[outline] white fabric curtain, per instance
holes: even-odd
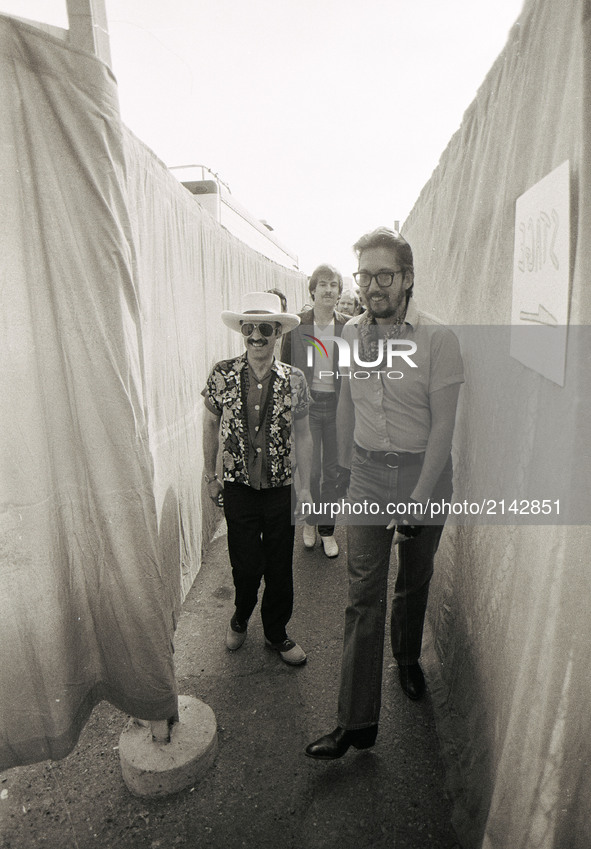
[[[504,50],[489,73],[402,229],[415,254],[416,299],[451,325],[511,325],[515,199],[567,159],[571,169],[571,268],[570,323],[565,387],[557,386],[503,353],[504,369],[480,367],[465,350],[467,381],[463,387],[454,444],[457,495],[470,488],[471,476],[483,463],[516,480],[499,445],[515,445],[525,485],[536,445],[546,445],[543,467],[557,484],[588,495],[590,471],[589,428],[589,348],[591,253],[587,234],[591,231],[589,25],[588,5],[580,0],[528,0]],[[591,607],[590,526],[556,525],[448,528],[443,538],[432,588],[430,615],[437,661],[430,670],[439,728],[449,767],[449,784],[455,799],[454,821],[464,847],[491,849],[583,849],[591,845],[590,796]],[[552,411],[561,405],[567,414],[552,423]]]
[[[172,646],[175,613],[198,569],[204,535],[201,522],[200,391],[213,360],[235,353],[239,340],[231,338],[219,319],[221,308],[231,308],[244,290],[281,286],[293,298],[303,285],[303,275],[283,270],[241,245],[212,220],[168,173],[162,163],[121,126],[115,80],[103,63],[27,25],[0,15],[0,140],[2,263],[0,461],[0,768],[63,756],[71,750],[94,705],[104,698],[125,712],[146,719],[164,719],[175,713],[177,703]]]
[[[278,265],[246,246],[216,222],[143,143],[126,130],[125,135],[128,196],[137,261],[138,293],[141,309],[150,445],[155,465],[155,489],[164,559],[169,562],[175,588],[186,594],[199,567],[202,539],[207,538],[217,514],[201,502],[201,415],[203,400],[200,394],[213,363],[244,350],[242,339],[220,322],[221,310],[236,309],[244,292],[278,288],[286,294],[292,311],[305,300],[307,278],[301,273]],[[182,572],[180,584],[178,578],[179,561]]]

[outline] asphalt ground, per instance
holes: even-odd
[[[459,847],[451,823],[451,804],[445,793],[445,775],[436,732],[431,696],[414,703],[399,688],[395,664],[386,644],[382,709],[378,739],[373,750],[351,750],[338,761],[318,762],[304,756],[305,745],[335,727],[344,610],[346,599],[346,531],[337,529],[340,557],[328,560],[319,545],[312,551],[305,550],[297,528],[294,562],[295,608],[288,632],[309,654],[306,666],[291,668],[265,646],[258,606],[251,619],[247,640],[235,654],[227,651],[223,637],[233,610],[233,589],[223,525],[205,553],[203,565],[184,604],[175,638],[175,654],[179,692],[200,698],[214,710],[218,725],[219,750],[215,763],[195,786],[162,800],[132,797],[122,780],[117,745],[127,717],[104,702],[95,709],[75,749],[66,759],[13,769],[0,775],[0,846],[4,849],[86,849],[100,846],[109,849],[173,849],[177,847],[228,849],[366,849],[455,849]]]

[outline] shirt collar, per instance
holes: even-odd
[[[414,298],[409,298],[405,317],[404,322],[410,325],[414,330],[419,322],[420,314],[419,316],[419,311],[414,301]]]
[[[289,375],[289,367],[279,361],[275,355],[271,367],[271,371],[275,371],[279,375],[284,378]],[[236,359],[235,368],[239,373],[244,367],[248,365],[247,352],[245,351]]]

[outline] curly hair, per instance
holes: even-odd
[[[386,227],[382,226],[364,235],[357,241],[353,247],[358,259],[363,251],[373,248],[382,247],[387,248],[395,252],[401,267],[402,271],[410,273],[413,279],[412,283],[407,292],[408,297],[412,296],[414,285],[414,266],[412,250],[410,244],[403,238],[399,232]]]

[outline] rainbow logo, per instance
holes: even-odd
[[[310,334],[303,334],[308,340],[308,344],[318,351],[318,353],[322,355],[323,352],[327,359],[328,357],[328,353],[326,348],[322,341],[316,337]]]

